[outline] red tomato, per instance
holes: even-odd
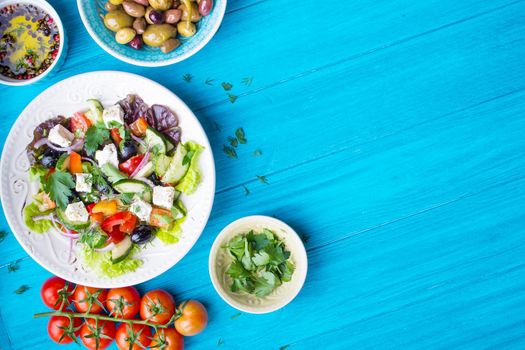
[[[81,112],[77,112],[72,116],[70,120],[71,130],[75,135],[78,131],[84,134],[92,124],[90,120]]]
[[[175,329],[171,328],[166,328],[164,329],[158,329],[153,338],[151,342],[151,349],[157,349],[157,348],[165,350],[184,350],[184,339],[182,335],[178,333]]]
[[[128,175],[130,175],[133,173],[144,157],[143,153],[138,155],[134,156],[129,159],[123,163],[119,164],[119,168],[120,170]]]
[[[83,313],[88,313],[97,314],[101,313],[104,309],[104,304],[107,298],[107,290],[93,287],[90,287],[78,285],[77,286],[74,293],[74,303],[76,308],[78,312]]]
[[[67,344],[72,342],[75,337],[79,335],[80,330],[79,328],[83,321],[79,318],[72,318],[73,322],[71,325],[71,318],[64,316],[53,316],[49,319],[48,326],[48,333],[51,339],[57,343],[62,344]]]
[[[90,215],[92,212],[93,207],[97,204],[95,203],[90,203],[92,204],[88,204],[86,207],[86,209]]]
[[[129,211],[122,211],[124,212],[119,212],[105,219],[101,226],[103,230],[111,235],[111,234],[117,227],[120,232],[126,233],[132,233],[137,224],[137,217]]]
[[[74,288],[73,284],[62,279],[58,277],[54,276],[45,281],[41,289],[41,297],[45,305],[51,308],[56,310],[63,309],[70,305],[73,300],[73,294]]]
[[[115,336],[115,324],[110,321],[98,321],[98,322],[94,319],[90,319],[88,318],[80,330],[80,337],[84,345],[89,349],[98,350],[102,350],[107,348],[112,342]]]
[[[152,323],[159,324],[166,324],[175,313],[175,303],[171,294],[163,290],[153,290],[146,293],[142,298],[140,308],[140,315],[143,320],[147,320]]]
[[[118,318],[131,319],[136,315],[137,315],[140,309],[140,295],[136,288],[129,286],[131,287],[116,288],[110,289],[107,295],[107,299],[106,304],[107,308],[111,315]]]
[[[122,140],[122,138],[120,135],[118,128],[112,128],[110,131],[111,138],[113,139],[114,143],[118,146]]]
[[[115,338],[117,346],[120,350],[141,350],[148,347],[151,342],[151,337],[152,335],[150,327],[145,325],[135,324],[131,325],[126,323],[121,323],[116,332]]]
[[[206,310],[204,306],[199,302],[195,300],[189,300],[189,301],[182,303],[179,308],[181,315],[175,322],[175,327],[178,332],[184,336],[193,336],[201,332],[206,328],[208,321],[208,315]]]
[[[115,244],[120,242],[125,238],[126,234],[120,231],[118,227],[115,227],[112,231],[108,233],[109,237],[107,240],[107,243],[115,243]]]

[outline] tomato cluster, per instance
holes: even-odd
[[[43,284],[41,291],[41,298],[47,306],[59,311],[49,319],[48,332],[51,339],[60,344],[65,344],[78,341],[78,337],[88,349],[102,350],[108,347],[115,338],[118,349],[125,350],[136,350],[148,348],[170,350],[182,350],[184,346],[183,336],[193,336],[203,331],[208,321],[207,311],[201,303],[195,300],[184,301],[177,307],[174,299],[171,294],[161,289],[149,291],[142,298],[138,291],[133,287],[114,288],[109,290],[79,285],[74,285],[58,277],[52,277]]]

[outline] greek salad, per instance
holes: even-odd
[[[114,105],[105,107],[96,99],[87,100],[88,109],[74,114],[69,119],[61,116],[45,121],[36,127],[33,140],[27,147],[27,154],[31,164],[30,179],[39,182],[39,191],[23,209],[24,222],[32,232],[43,233],[55,228],[58,233],[70,239],[70,260],[80,257],[86,265],[100,275],[114,277],[134,271],[143,263],[133,255],[155,238],[167,244],[178,242],[181,225],[187,214],[181,194],[189,195],[197,188],[201,176],[198,166],[198,157],[203,147],[192,141],[181,143],[181,131],[177,117],[168,107],[161,105],[148,106],[138,95],[129,95]],[[73,255],[73,250],[81,253]]]

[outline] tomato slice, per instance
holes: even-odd
[[[101,226],[104,231],[108,233],[110,237],[114,234],[118,240],[120,234],[124,234],[123,235],[132,233],[137,224],[137,217],[128,211],[123,211],[115,214],[104,220]]]
[[[77,130],[83,134],[86,132],[91,125],[92,124],[90,120],[81,112],[77,112],[71,117],[70,121],[71,131],[75,134],[77,134]]]
[[[81,173],[83,172],[82,165],[81,156],[77,153],[72,151],[70,154],[69,159],[69,169],[72,174]]]
[[[122,137],[121,137],[118,129],[116,128],[112,128],[110,131],[111,138],[113,139],[114,143],[118,146],[122,140]]]
[[[138,119],[130,125],[130,129],[132,133],[136,136],[143,136],[147,130],[148,124],[144,117],[141,117]]]
[[[144,157],[144,154],[140,154],[132,157],[123,163],[119,164],[119,169],[123,172],[129,175],[131,175],[135,170],[138,166]]]
[[[130,214],[129,218],[123,223],[120,226],[120,230],[125,233],[130,234],[131,234],[137,225],[137,221],[138,221],[136,216],[128,212],[126,212]]]
[[[109,239],[108,237],[107,243],[115,243],[115,244],[120,242],[125,238],[126,234],[118,229],[118,227],[115,227],[112,231],[108,233]]]

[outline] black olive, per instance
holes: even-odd
[[[47,148],[43,153],[40,162],[43,166],[47,168],[51,168],[55,167],[58,160],[61,154],[62,153],[51,148]]]
[[[124,161],[128,159],[137,154],[137,148],[136,144],[132,141],[131,140],[127,140],[122,142],[121,142],[119,146],[122,160]]]
[[[164,185],[160,180],[156,174],[157,173],[153,173],[147,178],[152,181],[154,185],[158,186],[162,186]]]
[[[147,225],[139,225],[133,232],[131,235],[131,239],[133,243],[140,244],[144,244],[151,240],[153,236],[151,227]]]

